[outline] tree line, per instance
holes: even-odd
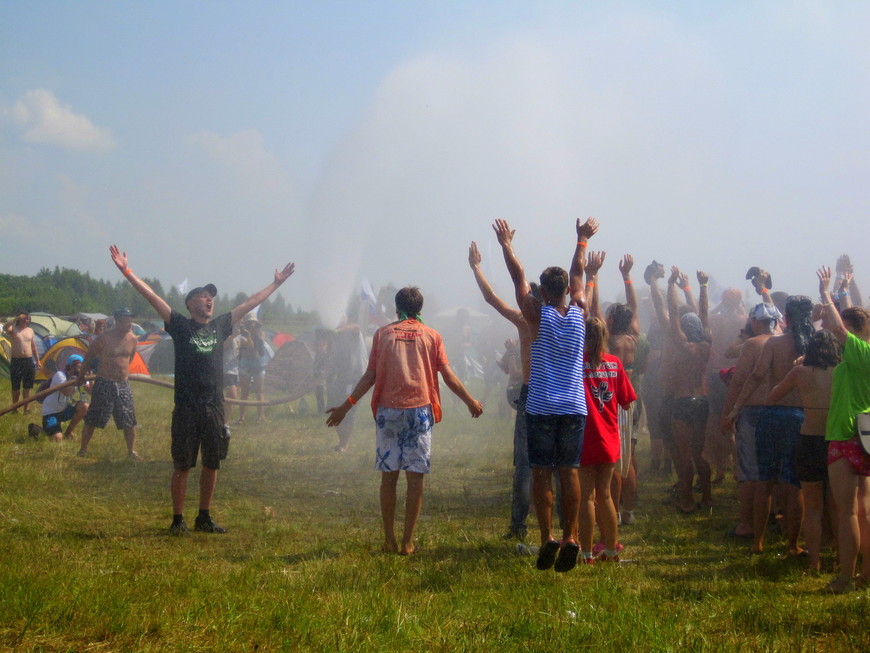
[[[123,279],[113,283],[103,280],[93,279],[87,272],[83,273],[72,269],[56,267],[52,270],[43,267],[35,276],[24,276],[0,274],[0,316],[10,316],[18,311],[45,312],[60,316],[69,316],[78,313],[99,313],[110,314],[117,308],[128,307],[135,313],[138,321],[150,320],[160,322],[159,317],[145,299]],[[279,292],[271,300],[267,299],[261,306],[259,315],[262,322],[280,324],[297,321],[308,315],[300,308],[295,311],[292,306],[287,305]],[[146,282],[174,309],[186,315],[184,297],[173,284],[166,291],[158,279],[144,278]],[[230,310],[245,300],[247,295],[239,293],[231,298],[226,294],[215,297],[215,315]]]

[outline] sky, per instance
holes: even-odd
[[[775,289],[816,296],[815,268],[850,252],[858,281],[866,277],[861,251],[869,241],[870,174],[870,49],[866,42],[870,2],[458,2],[450,1],[81,2],[0,2],[0,273],[27,275],[56,266],[78,269],[100,279],[121,279],[108,254],[109,244],[118,243],[136,273],[169,285],[215,283],[222,294],[252,293],[270,283],[274,270],[293,260],[298,271],[280,290],[287,303],[320,312],[325,324],[333,324],[360,283],[418,285],[434,309],[480,301],[466,260],[469,242],[479,242],[486,272],[500,294],[512,291],[490,224],[503,217],[516,229],[515,249],[532,279],[549,264],[568,267],[575,244],[575,220],[594,215],[602,225],[589,247],[608,252],[600,283],[603,298],[618,298],[617,260],[626,252],[635,256],[638,277],[652,259],[693,272],[703,268],[720,284],[746,290],[745,271],[756,264],[771,271]]]

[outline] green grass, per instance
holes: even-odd
[[[347,454],[331,452],[336,439],[319,416],[297,416],[286,407],[270,409],[268,425],[235,427],[230,456],[221,472],[212,514],[231,531],[223,537],[194,533],[184,538],[169,538],[169,424],[171,392],[136,384],[141,464],[126,461],[122,435],[113,428],[96,432],[88,458],[76,458],[78,443],[33,442],[25,436],[27,417],[10,415],[0,419],[0,649],[64,651],[268,650],[395,651],[631,650],[644,651],[746,650],[785,651],[867,651],[870,647],[868,592],[832,597],[819,592],[829,578],[804,575],[801,564],[785,557],[784,545],[774,539],[766,556],[750,557],[746,546],[723,539],[736,513],[734,482],[716,488],[716,509],[704,515],[678,516],[668,502],[668,481],[643,478],[637,524],[622,530],[626,564],[577,569],[565,575],[535,571],[532,558],[517,555],[515,545],[500,539],[508,523],[512,419],[489,414],[475,421],[451,409],[434,433],[433,473],[429,476],[418,536],[421,552],[411,557],[381,554],[377,472],[373,471],[373,428],[365,405],[360,406],[356,433]],[[188,493],[187,522],[195,516],[198,474],[193,473]],[[2,389],[0,404],[8,405],[9,388]]]

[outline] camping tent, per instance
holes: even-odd
[[[43,368],[50,373],[60,369],[64,369],[70,356],[74,354],[85,356],[87,352],[89,344],[86,340],[79,338],[65,338],[52,346],[42,357]],[[149,368],[137,350],[130,364],[129,373],[134,374],[150,375]],[[41,370],[37,375],[37,379],[44,380],[46,376]]]

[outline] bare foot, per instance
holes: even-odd
[[[416,553],[418,549],[415,545],[411,544],[409,545],[403,545],[401,549],[398,553],[403,556],[412,555]]]
[[[398,546],[395,541],[391,542],[385,541],[380,548],[383,553],[398,553]]]

